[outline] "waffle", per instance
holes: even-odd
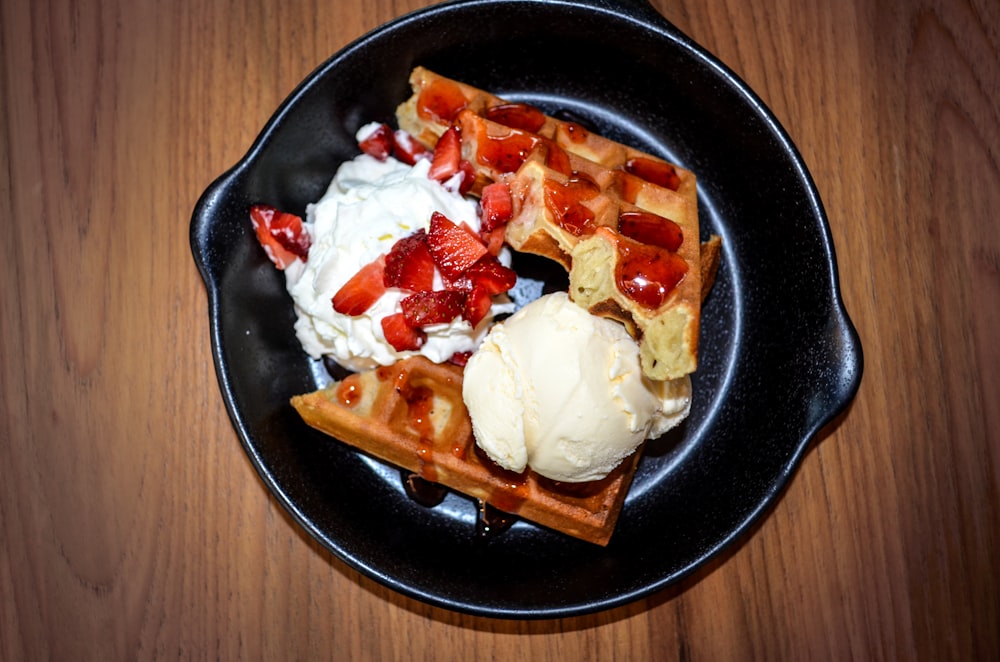
[[[418,67],[411,73],[412,96],[396,109],[399,126],[430,146],[451,124],[460,127],[463,157],[475,171],[474,193],[493,180],[506,182],[514,200],[514,216],[506,225],[505,240],[516,250],[542,255],[561,263],[570,274],[570,297],[590,312],[622,321],[639,344],[643,372],[653,380],[677,379],[696,370],[702,289],[702,251],[717,264],[719,242],[700,246],[695,177],[690,171],[600,136],[574,123],[552,118],[522,104],[510,104],[500,98]],[[666,243],[662,234],[669,231],[674,237]],[[661,229],[652,240],[648,228]],[[712,265],[705,274],[714,277]]]
[[[493,94],[442,76],[422,67],[414,67],[409,81],[414,94],[397,107],[396,115],[399,126],[425,145],[432,146],[457,117],[460,111],[465,110],[507,126],[514,124],[543,138],[549,139],[562,149],[608,169],[638,170],[645,166],[660,169],[671,182],[670,188],[685,196],[694,196],[696,192],[696,178],[692,172],[681,167],[589,131],[577,123],[530,112],[524,104],[513,104]]]
[[[547,527],[599,545],[608,544],[641,453],[637,451],[604,479],[584,484],[557,483],[529,471],[519,474],[504,470],[483,455],[474,442],[470,419],[462,398],[462,368],[449,364],[435,364],[420,355],[375,370],[352,374],[322,390],[294,397],[290,402],[307,424],[368,454],[504,511]]]

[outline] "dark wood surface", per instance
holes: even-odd
[[[563,620],[524,622],[469,617],[422,605],[363,578],[308,539],[268,494],[242,451],[224,408],[211,360],[205,292],[191,258],[187,233],[193,205],[207,184],[241,156],[278,103],[321,61],[363,32],[425,3],[420,0],[260,1],[5,0],[0,7],[0,126],[3,294],[0,298],[0,659],[372,659],[691,660],[1000,659],[1000,490],[1000,5],[994,1],[657,0],[659,11],[739,73],[773,110],[802,151],[829,213],[845,301],[867,352],[863,383],[853,406],[813,445],[780,502],[749,539],[682,588],[613,611]]]

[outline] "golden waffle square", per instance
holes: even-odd
[[[435,364],[420,355],[374,370],[352,374],[324,389],[292,398],[291,403],[307,424],[366,453],[511,514],[598,545],[608,544],[641,453],[636,452],[604,479],[584,484],[557,483],[529,471],[519,474],[502,469],[479,451],[473,439],[470,419],[462,398],[462,368],[451,364]]]

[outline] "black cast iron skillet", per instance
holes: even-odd
[[[861,345],[841,302],[833,247],[822,203],[794,145],[761,100],[730,71],[640,0],[588,0],[571,3],[533,0],[459,0],[403,16],[349,44],[310,75],[275,112],[245,157],[209,187],[195,208],[191,228],[192,250],[207,287],[214,356],[223,396],[245,451],[270,491],[304,529],[349,566],[402,593],[442,607],[480,615],[523,618],[562,617],[613,607],[651,594],[687,576],[741,538],[778,498],[812,438],[848,404],[858,389],[862,368]],[[282,281],[254,240],[246,210],[251,203],[266,202],[297,214],[323,193],[338,164],[357,154],[354,131],[367,120],[393,121],[393,108],[409,94],[407,76],[417,63],[500,95],[574,118],[605,135],[683,164],[699,176],[699,209],[703,234],[718,233],[724,240],[723,264],[703,314],[700,367],[694,378],[696,397],[687,423],[648,446],[611,543],[604,549],[522,522],[489,539],[476,535],[476,504],[454,494],[432,509],[406,498],[397,472],[305,427],[287,403],[290,395],[312,390],[329,379],[321,363],[310,361],[297,344],[292,328],[294,313]]]

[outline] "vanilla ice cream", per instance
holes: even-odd
[[[666,382],[651,382],[641,372],[638,346],[620,323],[593,315],[571,301],[565,293],[552,293],[532,302],[505,321],[494,326],[465,368],[463,396],[471,417],[476,443],[500,466],[519,473],[527,468],[556,481],[579,482],[602,479],[647,438],[655,438],[678,424],[690,413],[691,385],[688,377]]]
[[[477,203],[427,177],[430,161],[421,159],[412,167],[392,158],[382,161],[363,154],[340,166],[325,195],[317,202],[307,207],[305,225],[312,239],[307,261],[297,260],[285,270],[288,290],[294,300],[298,318],[295,325],[296,334],[306,352],[312,357],[329,356],[347,369],[359,371],[393,363],[401,358],[418,353],[436,362],[443,362],[456,353],[475,350],[487,333],[494,315],[513,310],[513,305],[506,302],[495,303],[491,311],[475,329],[460,317],[449,323],[424,327],[428,338],[418,352],[397,352],[386,340],[381,329],[381,318],[400,310],[399,301],[409,293],[392,287],[368,310],[360,316],[343,315],[333,310],[332,297],[361,268],[389,251],[397,240],[421,228],[427,230],[432,212],[439,211],[457,224],[464,222],[476,231],[480,227]]]

